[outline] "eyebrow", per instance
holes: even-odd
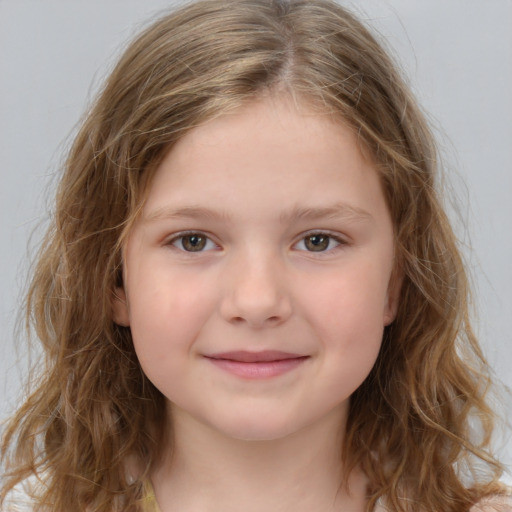
[[[294,220],[313,220],[338,218],[353,221],[371,221],[375,218],[366,210],[344,203],[336,203],[330,206],[320,207],[295,207],[279,216],[279,221],[284,224]],[[163,207],[158,208],[144,216],[144,220],[149,222],[157,220],[176,219],[207,219],[215,221],[229,221],[232,217],[228,212],[221,210],[216,210],[194,205],[184,207],[176,208]]]
[[[302,220],[313,220],[335,218],[357,221],[362,220],[373,220],[373,216],[366,210],[344,203],[335,203],[335,205],[323,207],[296,207],[288,212],[284,212],[280,217],[280,221],[284,223],[293,219]]]
[[[148,221],[170,219],[200,219],[223,220],[228,220],[232,217],[227,212],[215,210],[198,206],[188,206],[175,209],[174,208],[164,207],[158,208],[144,216],[144,220]]]

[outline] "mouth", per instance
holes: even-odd
[[[238,351],[219,353],[205,356],[214,366],[231,374],[246,379],[266,379],[276,377],[289,372],[301,366],[310,357],[304,355],[279,351],[268,350],[268,351],[253,352],[249,351]]]

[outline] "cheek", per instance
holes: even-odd
[[[318,321],[330,330],[344,332],[348,331],[359,332],[371,331],[376,329],[380,332],[383,328],[387,301],[387,275],[381,268],[377,268],[371,265],[360,265],[360,266],[324,276],[317,275],[313,283],[304,282],[304,292],[300,295],[305,298],[304,310],[311,312],[310,316],[312,321]]]
[[[386,285],[379,272],[363,266],[360,271],[347,272],[318,281],[307,296],[307,302],[302,305],[307,322],[314,332],[326,355],[326,363],[333,373],[339,372],[339,367],[343,368],[343,375],[349,380],[357,382],[363,375],[363,379],[371,369],[377,357],[382,341],[384,326],[384,311],[387,298]]]
[[[132,281],[143,284],[131,289],[129,304],[131,331],[134,345],[140,364],[150,379],[157,379],[161,372],[167,379],[174,370],[179,372],[180,364],[190,355],[193,345],[202,326],[206,321],[211,311],[214,300],[204,285],[199,293],[194,280],[182,279],[178,276],[159,274],[157,279],[151,279],[146,272],[144,279],[136,281],[136,275]]]

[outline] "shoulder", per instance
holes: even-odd
[[[34,503],[26,493],[21,490],[15,489],[8,494],[4,503],[2,507],[2,512],[32,512]]]
[[[481,500],[470,509],[469,512],[512,512],[512,495],[499,494],[501,495],[495,495],[489,496]],[[391,509],[386,507],[380,499],[373,512],[391,512]]]
[[[1,512],[32,512],[35,504],[33,497],[32,499],[37,480],[34,478],[28,478],[26,481],[22,482],[13,488],[6,496]]]
[[[512,512],[512,495],[493,495],[485,498],[471,508],[470,512]]]

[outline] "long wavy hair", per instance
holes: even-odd
[[[305,99],[324,112],[329,112],[356,130],[362,149],[370,155],[379,174],[395,228],[397,265],[403,278],[398,318],[385,331],[381,351],[369,376],[352,397],[343,450],[345,469],[361,467],[370,480],[369,512],[381,497],[394,510],[465,512],[480,498],[497,490],[502,468],[489,449],[494,416],[485,399],[490,382],[489,371],[469,323],[467,279],[455,238],[443,208],[439,187],[436,147],[429,127],[390,57],[362,23],[342,7],[330,0],[207,0],[188,4],[156,21],[128,46],[86,117],[70,151],[57,194],[55,213],[41,250],[26,301],[27,324],[41,342],[45,358],[36,385],[4,430],[2,449],[4,472],[0,505],[13,487],[34,474],[38,480],[34,510],[106,512],[142,510],[143,485],[160,449],[164,428],[164,398],[142,372],[134,351],[129,328],[114,324],[112,310],[113,293],[120,283],[123,242],[141,208],[154,169],[176,141],[193,128],[255,99],[266,91],[283,90]],[[126,465],[135,460],[144,471],[130,479]],[[470,426],[478,419],[477,436]]]

